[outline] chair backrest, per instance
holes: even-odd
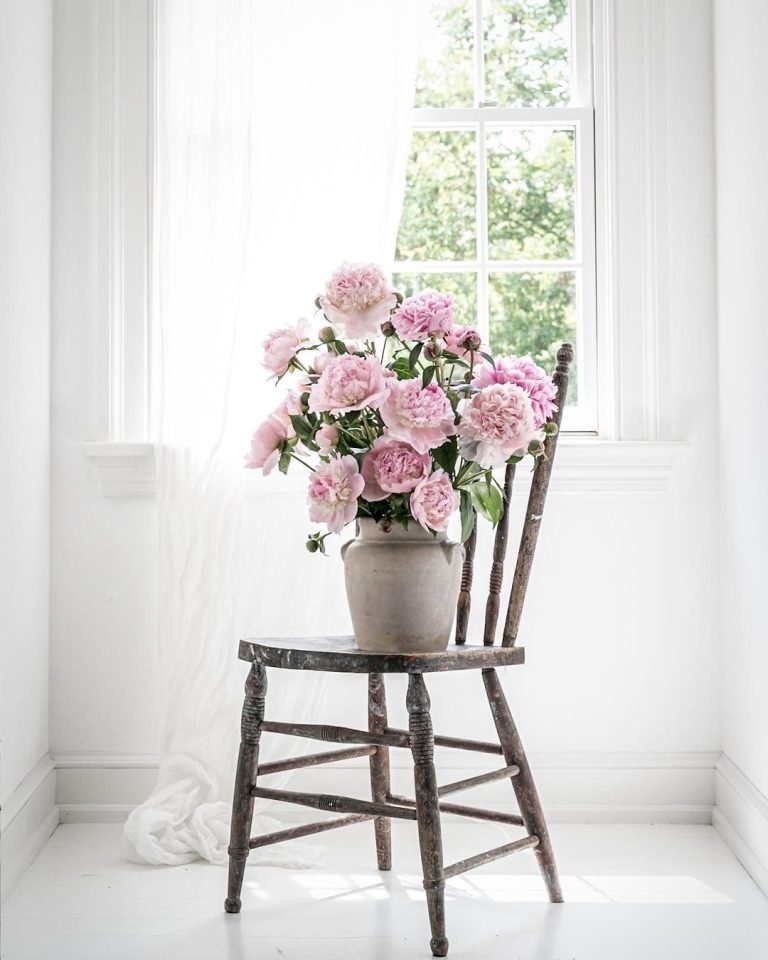
[[[538,458],[533,475],[502,636],[502,646],[514,646],[516,640],[551,474],[560,431],[547,436],[544,443],[544,455]],[[483,641],[485,645],[492,645],[495,641],[507,548],[509,521],[509,508],[515,473],[515,464],[508,464],[505,469],[503,514],[496,529],[486,608]],[[477,521],[465,546],[466,551],[456,618],[455,644],[462,644],[466,641],[474,568],[474,559],[477,537]],[[557,409],[550,419],[559,429],[567,396],[570,364],[573,360],[573,347],[565,342],[558,350],[556,367],[553,378],[557,391],[556,401]]]

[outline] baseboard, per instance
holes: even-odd
[[[716,802],[713,814],[713,825],[764,894],[768,897],[768,799],[729,757],[722,755],[717,764],[715,776],[715,790]]]
[[[53,760],[49,755],[44,755],[12,793],[2,812],[0,823],[0,898],[5,899],[15,887],[21,877],[40,851],[59,823],[59,812],[55,804],[55,770]]]
[[[552,822],[607,823],[711,823],[714,800],[714,773],[718,756],[716,752],[606,753],[533,753],[530,758],[545,809]],[[157,773],[158,758],[147,755],[59,754],[55,758],[57,773],[57,801],[62,822],[119,822],[150,793]],[[297,771],[290,787],[313,792],[365,796],[369,789],[368,768],[365,761],[356,760]],[[465,778],[497,766],[500,758],[438,750],[436,759],[441,783]],[[470,802],[511,812],[516,809],[510,785],[499,781],[480,788]],[[392,769],[393,793],[412,794],[412,772],[407,757],[394,754]],[[281,819],[305,819],[301,811],[287,805],[280,808]]]

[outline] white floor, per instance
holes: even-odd
[[[301,871],[249,866],[240,916],[224,915],[225,871],[202,863],[176,868],[146,868],[121,860],[118,825],[76,824],[60,826],[3,908],[1,957],[5,960],[55,958],[59,960],[342,960],[382,960],[430,957],[428,928],[413,824],[394,825],[395,869],[388,875],[375,871],[372,825],[365,823],[316,838],[326,849],[323,867]],[[531,851],[517,854],[449,882],[446,903],[451,957],[491,960],[764,960],[768,954],[768,903],[710,826],[612,826],[556,824],[552,830],[567,902],[561,906],[547,903]],[[447,862],[498,844],[506,834],[499,826],[445,823]]]

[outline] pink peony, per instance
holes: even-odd
[[[316,413],[330,411],[338,413],[360,410],[367,406],[377,407],[386,395],[384,371],[378,359],[372,356],[362,357],[351,354],[343,354],[333,358],[325,367],[319,379],[310,391],[309,410]]]
[[[307,319],[301,318],[294,327],[285,327],[272,331],[263,342],[264,354],[263,365],[276,377],[281,376],[288,371],[289,366],[301,344],[308,339],[306,335],[308,324]]]
[[[315,373],[320,376],[333,358],[334,355],[325,351],[318,351],[314,358],[312,366]]]
[[[402,340],[426,341],[432,335],[447,335],[454,323],[454,301],[452,296],[432,290],[427,290],[419,294],[405,299],[393,316],[392,321],[397,333]]]
[[[520,358],[511,356],[497,358],[494,366],[486,362],[475,367],[472,385],[482,388],[494,383],[513,383],[525,390],[531,400],[537,428],[542,426],[558,408],[554,402],[557,390],[550,376],[528,356]]]
[[[426,453],[419,453],[409,444],[389,436],[382,436],[375,441],[372,449],[365,455],[362,466],[362,475],[365,481],[364,498],[369,501],[379,501],[385,499],[391,493],[411,492],[420,481],[428,476],[431,464],[431,457]]]
[[[357,501],[364,487],[364,481],[359,472],[357,461],[350,455],[342,457],[335,457],[328,463],[321,463],[311,476],[308,494],[309,514],[311,520],[326,523],[330,532],[337,533],[348,523],[355,518],[357,511]]]
[[[499,384],[493,383],[461,404],[461,421],[458,427],[460,453],[466,458],[475,461],[484,469],[503,465],[511,455],[526,449],[528,445],[537,435],[537,427],[531,400],[523,388],[511,383]]]
[[[445,341],[445,347],[448,351],[461,357],[482,349],[482,338],[478,329],[473,326],[454,325],[452,329],[446,334]]]
[[[460,498],[458,492],[454,490],[449,477],[442,469],[438,469],[428,477],[424,479],[417,485],[410,498],[410,507],[412,515],[422,527],[436,531],[445,530],[452,515],[458,507]]]
[[[250,452],[246,456],[246,467],[252,469],[262,469],[263,475],[268,475],[278,463],[280,455],[280,447],[284,441],[292,438],[296,435],[289,418],[288,401],[283,401],[256,430],[252,436]]]
[[[337,426],[331,424],[322,426],[315,435],[315,441],[319,448],[320,455],[324,456],[328,456],[333,448],[339,443],[340,432]]]
[[[340,327],[347,337],[373,338],[379,335],[381,324],[389,318],[390,311],[397,301],[381,268],[374,263],[360,264],[344,263],[334,271],[327,283],[325,296],[320,298],[320,304],[328,320]]]
[[[453,410],[447,397],[441,388],[433,382],[423,389],[420,379],[399,380],[387,379],[388,394],[379,411],[391,437],[409,443],[418,453],[423,454],[442,445],[448,437],[456,433]]]

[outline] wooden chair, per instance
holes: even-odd
[[[430,943],[433,955],[443,957],[448,952],[444,910],[444,880],[517,851],[533,848],[552,903],[563,900],[548,830],[526,756],[495,668],[524,662],[524,649],[515,644],[558,439],[555,433],[546,437],[545,454],[535,466],[500,646],[494,646],[508,534],[509,512],[506,508],[496,531],[482,645],[466,643],[477,527],[467,542],[454,642],[445,652],[418,655],[370,653],[357,649],[354,637],[321,637],[241,641],[238,656],[252,665],[246,681],[230,837],[227,912],[237,914],[248,852],[252,849],[373,819],[379,870],[391,869],[391,818],[416,820],[432,937]],[[268,667],[368,674],[368,730],[264,720]],[[498,744],[433,734],[425,673],[480,669],[498,737]],[[362,755],[370,758],[371,800],[271,789],[261,785],[262,776]],[[449,865],[443,865],[440,812],[524,827],[524,837]],[[255,798],[278,800],[342,814],[336,818],[289,828],[251,839],[250,833]],[[438,786],[433,759],[434,745],[503,756],[505,766],[496,771]],[[511,779],[521,815],[506,814],[447,802],[449,794],[498,779]],[[263,731],[350,745],[333,751],[258,765],[259,745]],[[409,731],[390,728],[387,721],[384,679],[386,673],[407,673]],[[389,748],[410,748],[414,763],[415,799],[395,796],[390,793]],[[555,375],[558,412],[551,418],[559,425],[565,403],[573,351],[568,343],[558,349]],[[511,497],[515,466],[507,465],[504,484],[505,505]]]

